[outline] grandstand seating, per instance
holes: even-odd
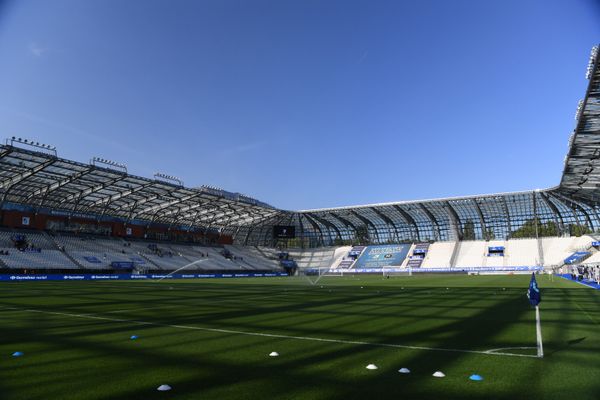
[[[513,239],[505,242],[505,265],[512,266],[530,266],[539,265],[540,257],[539,259],[538,240],[536,239]]]
[[[221,253],[223,249],[219,248],[201,247],[196,247],[199,252],[202,251],[208,254],[208,260],[200,263],[198,269],[203,270],[228,270],[235,271],[253,269],[240,263],[236,260],[229,259],[224,257]],[[267,267],[262,269],[268,269]]]
[[[2,256],[2,266],[9,268],[38,269],[71,269],[110,270],[112,262],[133,263],[137,269],[170,271],[190,265],[190,270],[203,271],[225,271],[280,270],[279,261],[265,258],[257,248],[246,248],[239,246],[232,246],[228,249],[236,256],[229,259],[222,255],[223,248],[208,247],[171,243],[155,243],[148,241],[128,241],[120,238],[100,237],[89,235],[77,235],[66,233],[48,233],[40,231],[17,232],[13,230],[0,230],[0,249],[8,251],[10,256]],[[16,249],[11,239],[16,233],[25,235],[27,242],[37,249],[41,249],[41,253],[29,251],[23,252]],[[156,247],[150,248],[153,243]]]
[[[406,258],[409,260],[405,263],[407,267],[416,268],[420,267],[422,265],[423,261],[427,254],[430,244],[428,243],[420,243],[413,246],[409,251],[410,256]]]
[[[353,246],[348,250],[346,255],[342,256],[339,262],[332,267],[339,268],[346,269],[350,268],[361,254],[365,250],[366,246]]]
[[[111,262],[133,262],[129,255],[124,255],[119,253],[109,252],[100,253],[85,251],[71,251],[69,254],[81,265],[85,268],[94,269],[111,269]]]
[[[489,256],[489,247],[505,247],[506,252],[506,245],[505,241],[500,241],[496,240],[492,241],[486,242],[484,250],[484,255],[483,262],[482,266],[491,267],[500,267],[505,266],[506,258],[505,259],[506,253],[500,257],[499,255],[493,256],[495,255]]]
[[[485,265],[484,260],[487,250],[487,241],[463,241],[458,254],[456,263],[455,267],[479,267]]]
[[[450,267],[450,263],[453,252],[457,242],[436,242],[431,244],[429,248],[426,256],[421,265],[421,267],[428,268],[446,268]]]
[[[589,258],[585,259],[584,264],[599,264],[600,262],[600,251],[594,251],[596,252],[592,252],[591,256]]]
[[[343,246],[338,248],[337,248],[334,253],[333,259],[334,259],[332,266],[332,268],[336,269],[337,268],[344,268],[341,263],[344,263],[346,258],[348,254],[352,249],[352,247],[348,246]]]
[[[586,235],[587,236],[575,237],[568,237],[564,238],[560,237],[543,238],[542,243],[544,254],[544,264],[547,266],[555,266],[562,265],[567,257],[577,251],[585,251],[589,249],[593,240],[591,237]]]
[[[14,244],[11,238],[15,235],[24,235],[26,242],[36,248],[45,249],[51,250],[56,248],[52,242],[48,237],[46,233],[38,231],[20,230],[8,230],[4,229],[0,231],[0,247],[14,248]]]
[[[260,270],[270,269],[271,270],[275,270],[279,268],[279,261],[273,258],[268,258],[255,247],[248,247],[240,246],[226,245],[225,248],[238,258],[239,264],[248,266],[249,269]]]
[[[9,255],[1,255],[3,263],[9,268],[16,269],[77,269],[79,268],[61,252],[57,250],[42,249],[41,252],[21,251],[18,250],[13,247],[9,248],[0,248],[0,251],[7,251]]]
[[[250,271],[281,270],[278,250],[273,248],[230,245],[215,247],[178,243],[141,240],[128,241],[124,239],[100,236],[51,233],[29,230],[0,229],[0,251],[7,251],[9,255],[0,256],[0,268],[16,269],[71,269],[112,270],[112,262],[131,263],[139,270],[156,270],[173,271],[185,266],[194,271]],[[544,266],[562,266],[568,257],[578,252],[588,252],[588,259],[578,258],[573,262],[600,263],[600,251],[592,247],[593,237],[586,235],[581,237],[551,237],[539,239],[517,239],[505,240],[420,243],[411,245],[409,254],[414,256],[416,251],[424,252],[424,258],[406,258],[401,266],[432,268],[467,267],[534,266],[540,264],[539,242],[544,254]],[[287,252],[300,269],[307,268],[348,268],[353,265],[355,257],[364,252],[365,246],[343,246],[311,249],[291,249]],[[22,235],[33,250],[21,251],[17,250],[12,239],[16,235]],[[488,247],[504,247],[504,256],[488,256]],[[451,265],[452,255],[457,251],[455,265]]]
[[[327,268],[336,267],[340,262],[343,257],[347,254],[351,247],[347,246],[337,249],[333,247],[312,249],[301,249],[289,250],[288,252],[295,261],[300,269],[307,268]]]

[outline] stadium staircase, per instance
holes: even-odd
[[[420,268],[426,256],[429,249],[429,243],[420,243],[415,245],[414,249],[412,250],[412,254],[409,258],[409,260],[406,266],[412,268]]]
[[[270,255],[264,251],[264,250],[257,246],[254,246],[254,247],[264,258],[269,259],[274,259],[272,255]]]
[[[543,249],[542,238],[540,237],[539,236],[537,240],[538,250],[538,255],[539,265],[543,266],[544,264],[544,253]]]
[[[3,256],[0,256],[0,268],[4,269],[8,269],[9,267],[2,259]]]
[[[592,242],[590,244],[584,247],[583,246],[578,249],[575,249],[575,251],[561,262],[557,267],[568,267],[577,264],[581,263],[595,255],[599,250],[592,246]],[[598,240],[597,236],[589,236],[594,240]]]
[[[564,260],[563,265],[569,265],[578,264],[584,261],[590,257],[591,257],[592,253],[587,251],[577,251],[572,254]]]
[[[358,259],[366,248],[366,246],[353,246],[348,253],[346,257],[345,256],[339,264],[338,264],[337,268],[347,269],[351,268]],[[353,259],[349,257],[351,256],[351,255],[357,257]]]
[[[59,242],[56,239],[53,234],[44,232],[46,236],[47,235],[48,240],[52,243],[55,249],[62,252],[67,259],[68,259],[75,265],[80,269],[86,269],[82,264],[73,257],[66,251],[64,250],[64,246],[61,246]]]
[[[457,240],[450,259],[450,267],[456,267],[456,264],[459,252],[460,252],[461,242],[460,240]]]
[[[142,259],[147,262],[154,267],[159,270],[162,270],[162,268],[151,259],[141,252],[140,253],[136,253],[136,255],[140,257]]]

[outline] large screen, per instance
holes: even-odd
[[[276,238],[284,239],[295,238],[295,226],[291,226],[275,225],[273,228],[273,236]]]

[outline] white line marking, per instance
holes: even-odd
[[[543,348],[542,338],[541,327],[540,315],[539,310],[539,306],[536,306],[536,325],[537,347],[537,355],[540,359],[544,357]]]
[[[75,318],[80,318],[100,320],[115,322],[129,323],[141,325],[145,325],[210,332],[242,335],[251,336],[275,338],[322,342],[344,344],[361,345],[377,347],[383,347],[430,351],[451,352],[477,354],[520,357],[537,358],[535,355],[531,355],[501,352],[494,352],[471,350],[429,347],[382,343],[377,343],[349,340],[299,336],[242,331],[226,329],[179,325],[167,324],[155,322],[140,321],[125,319],[108,317],[92,314],[78,314],[30,309],[23,309],[12,307],[4,307],[4,309],[19,311],[63,316]]]
[[[506,347],[502,348],[499,348],[487,350],[484,352],[489,353],[494,353],[503,350],[514,350],[512,349],[524,350],[537,349],[537,347]]]
[[[127,309],[123,309],[107,311],[103,311],[102,314],[124,313],[127,312],[148,311],[168,309],[185,307],[188,305],[174,304],[168,304],[164,305],[154,306],[150,306],[135,308]]]
[[[107,311],[104,312],[105,314],[120,313],[134,311],[138,311],[151,309],[149,307],[145,307],[145,308],[126,309]]]

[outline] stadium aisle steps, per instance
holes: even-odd
[[[363,252],[366,248],[366,246],[353,246],[348,253],[346,258],[344,259],[339,263],[338,268],[347,269],[347,268],[351,268],[357,259],[361,256]],[[350,256],[355,256],[355,258],[350,258]]]
[[[85,267],[79,262],[73,256],[67,252],[65,248],[60,246],[60,244],[52,234],[46,233],[45,234],[47,235],[48,239],[54,246],[56,250],[60,251],[74,264],[79,268],[81,269],[85,269]]]
[[[457,240],[453,249],[452,254],[450,258],[450,267],[456,267],[456,263],[458,258],[458,254],[460,253],[461,243],[463,243],[459,240]]]
[[[418,243],[414,248],[407,264],[407,267],[415,268],[419,268],[422,264],[425,257],[429,249],[429,243]]]

